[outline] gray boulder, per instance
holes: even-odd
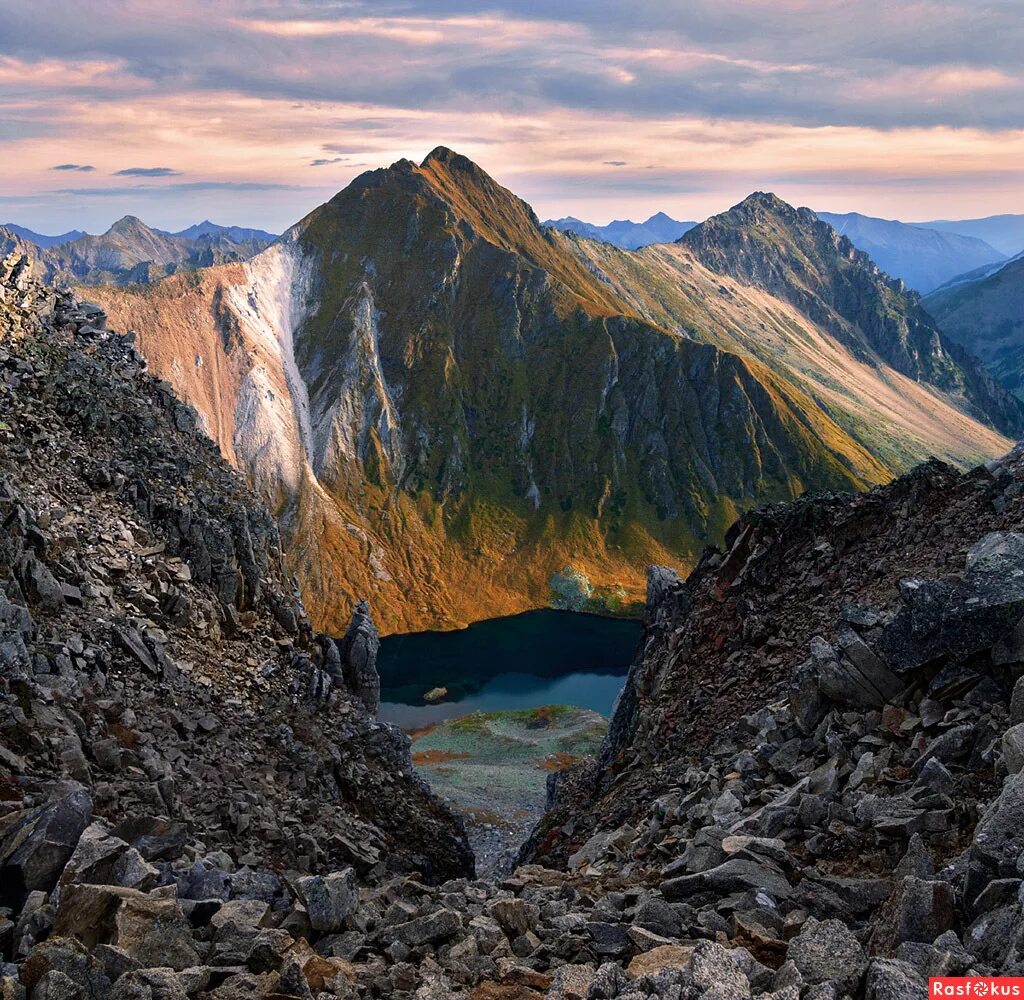
[[[716,988],[727,991],[724,995],[739,998],[750,996],[750,984],[747,976],[738,965],[733,953],[717,943],[708,941],[701,941],[695,947],[690,961],[689,970],[694,985],[703,992]]]
[[[909,874],[897,885],[883,910],[872,939],[873,950],[886,955],[893,955],[900,944],[907,941],[931,943],[941,934],[953,927],[956,920],[955,893],[952,885],[945,881],[924,879]]]
[[[1024,723],[1024,675],[1016,681],[1012,694],[1010,706],[1010,720],[1013,725]]]
[[[308,876],[299,879],[297,883],[298,892],[305,906],[313,929],[325,932],[336,932],[343,928],[345,919],[358,908],[358,892],[355,874],[351,867],[346,869],[323,876]]]
[[[462,926],[462,919],[459,913],[450,909],[440,909],[409,921],[386,928],[383,933],[390,938],[412,947],[444,940],[453,936]]]
[[[865,996],[867,1000],[917,1000],[928,995],[928,982],[915,967],[907,962],[894,959],[875,958],[871,962],[867,972]]]
[[[904,607],[886,628],[876,648],[885,661],[898,666],[903,673],[946,656],[955,663],[989,648],[1011,631],[1024,615],[1024,536],[1013,533],[990,533],[971,549],[964,578],[933,581],[905,580],[900,584]]]
[[[966,898],[974,899],[992,879],[1019,877],[1016,863],[1024,850],[1024,770],[1008,778],[997,799],[993,802],[977,825],[967,858],[968,870]]]
[[[1024,769],[1024,721],[1013,726],[1004,733],[1001,744],[1004,760],[1009,774],[1014,775]]]
[[[813,985],[832,981],[838,984],[842,990],[852,993],[856,988],[867,966],[867,958],[863,948],[851,931],[844,923],[836,919],[820,921],[810,917],[804,925],[799,935],[790,942],[788,957],[798,969],[806,983]]]
[[[44,806],[11,814],[0,823],[0,906],[8,906],[16,911],[20,909],[28,893],[35,890],[49,892],[54,888],[61,873],[70,858],[81,835],[88,825],[92,812],[92,798],[83,786],[75,786],[60,798]]]

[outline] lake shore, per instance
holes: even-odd
[[[547,775],[597,751],[607,728],[607,719],[597,712],[573,706],[551,705],[522,711],[477,712],[412,731],[414,764],[433,790],[464,818],[469,839],[476,855],[478,875],[510,869],[520,846],[542,814],[545,804]]]

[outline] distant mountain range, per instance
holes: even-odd
[[[276,239],[277,235],[260,229],[235,226],[222,226],[206,220],[177,232],[168,232],[161,230],[155,230],[167,235],[196,240],[201,237],[222,237],[237,243],[248,241],[262,241],[269,243]]]
[[[72,230],[56,236],[49,236],[37,233],[29,229],[13,223],[4,223],[0,227],[7,230],[21,238],[45,249],[75,240],[89,234],[81,230]]]
[[[981,239],[1005,255],[1012,256],[1024,251],[1024,214],[1005,214],[976,219],[950,221],[944,220],[911,224],[917,226]]]
[[[930,454],[968,465],[1003,452],[1024,429],[1023,407],[938,329],[913,296],[814,214],[761,193],[687,231],[680,240],[633,251],[543,227],[528,205],[464,157],[440,146],[420,164],[405,160],[361,176],[252,259],[172,275],[151,285],[90,289],[117,328],[133,328],[150,366],[195,407],[206,430],[273,508],[288,539],[287,554],[316,622],[335,631],[347,623],[354,597],[369,597],[386,631],[451,626],[546,603],[567,566],[613,609],[642,596],[648,564],[692,565],[706,541],[719,541],[739,510],[814,488],[855,488],[884,481]]]
[[[925,294],[958,275],[980,266],[1007,259],[1005,254],[977,237],[932,228],[866,216],[857,213],[837,214],[819,211],[818,216],[848,238],[859,249],[869,254],[883,271],[904,281],[908,287]],[[545,222],[545,226],[628,249],[636,249],[655,244],[675,242],[697,223],[676,221],[662,211],[642,223],[621,219],[604,226],[595,225],[571,216]]]
[[[957,275],[976,268],[1005,260],[1007,256],[979,238],[894,221],[866,216],[856,213],[838,214],[818,211],[817,216],[827,222],[875,261],[886,273],[902,279],[910,287],[924,295]]]
[[[636,249],[651,244],[673,242],[698,223],[677,221],[663,212],[658,212],[642,223],[625,220],[616,220],[604,226],[594,225],[570,216],[555,220],[548,220],[542,225],[566,232],[573,232],[586,238],[599,240],[627,249]]]
[[[147,283],[181,270],[247,259],[270,244],[276,237],[261,230],[221,226],[205,221],[175,234],[152,228],[134,216],[125,216],[100,235],[89,235],[74,231],[59,237],[46,237],[19,226],[0,227],[0,253],[16,248],[17,241],[29,242],[40,248],[34,255],[37,269],[46,280],[88,284],[114,284]]]
[[[922,302],[946,335],[961,344],[982,361],[991,373],[1020,398],[1024,399],[1024,251],[1012,259],[997,266],[982,268],[951,281],[925,298]]]

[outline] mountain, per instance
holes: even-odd
[[[941,220],[929,222],[915,223],[913,225],[945,232],[954,233],[983,240],[1006,256],[1014,255],[1024,250],[1024,215],[1004,214],[977,219],[961,220]]]
[[[41,248],[45,249],[75,240],[87,235],[83,230],[72,230],[57,236],[46,236],[12,223],[4,223],[0,227],[11,232]]]
[[[116,325],[134,330],[151,366],[200,412],[204,427],[275,511],[289,542],[288,551],[313,619],[322,627],[342,628],[356,595],[369,594],[385,631],[452,625],[547,603],[553,577],[569,566],[586,575],[611,608],[635,599],[651,562],[691,565],[706,540],[718,539],[738,512],[761,500],[790,498],[809,488],[857,488],[879,482],[931,452],[965,463],[999,453],[1022,425],[1020,406],[942,338],[912,299],[811,213],[770,202],[759,213],[736,209],[726,225],[705,222],[692,243],[649,248],[637,254],[543,228],[530,208],[463,156],[439,147],[419,165],[406,160],[362,175],[257,257],[140,287],[94,289]],[[735,256],[789,277],[770,293],[746,276],[718,273]],[[774,239],[806,244],[818,270],[794,251],[783,268],[777,246],[762,244],[761,221]]]
[[[181,270],[245,259],[265,248],[275,238],[245,237],[236,240],[226,227],[213,227],[194,236],[172,235],[153,229],[134,216],[127,216],[114,223],[106,233],[96,236],[85,236],[56,248],[51,251],[75,280],[86,284],[109,283],[147,283]]]
[[[1019,408],[958,346],[946,340],[912,294],[887,276],[863,253],[807,209],[795,209],[770,194],[754,194],[736,207],[693,228],[676,244],[651,246],[632,255],[588,240],[570,240],[591,271],[643,316],[678,333],[754,359],[802,387],[834,420],[891,469],[907,468],[924,455],[934,454],[962,463],[975,432],[964,423],[964,410],[983,421],[993,414],[1005,433],[1017,434]],[[984,446],[973,449],[973,459],[983,458]]]
[[[693,573],[653,566],[648,576],[644,634],[599,753],[547,774],[548,811],[522,848],[523,865],[478,878],[461,822],[430,792],[397,727],[376,722],[378,637],[364,603],[339,641],[314,632],[283,561],[282,545],[269,513],[196,426],[195,413],[149,373],[132,340],[109,331],[97,306],[39,286],[22,254],[0,260],[0,990],[5,998],[861,998],[925,996],[935,972],[1010,977],[1021,970],[1020,861],[1024,812],[1024,447],[964,474],[933,459],[894,482],[857,494],[828,492],[758,507],[704,551]],[[570,756],[548,732],[564,714],[550,708],[482,722],[493,745],[529,728],[536,753],[535,780]],[[533,243],[509,211],[489,234]],[[447,723],[475,745],[480,715]],[[407,168],[448,187],[440,164]],[[462,752],[448,752],[448,773],[457,778]],[[410,239],[397,216],[391,237]]]
[[[935,291],[923,300],[924,307],[931,313],[945,334],[979,358],[991,373],[1020,398],[1024,398],[1024,253],[999,267],[962,276]]]
[[[231,226],[222,226],[205,219],[204,221],[177,232],[166,234],[194,240],[204,236],[223,237],[235,243],[243,243],[249,241],[260,241],[268,244],[276,239],[276,235],[259,229]]]
[[[855,213],[840,214],[817,212],[818,217],[829,224],[867,254],[888,274],[903,279],[908,286],[924,295],[955,276],[981,266],[1004,260],[1005,255],[977,238],[911,225],[896,221],[873,218]]]
[[[676,221],[663,212],[658,212],[642,223],[625,220],[616,220],[604,226],[594,225],[572,217],[546,221],[542,225],[562,231],[571,231],[581,236],[610,243],[625,249],[636,249],[649,244],[671,242],[676,240],[697,223]]]
[[[40,247],[21,234],[25,231],[19,227],[13,229],[0,225],[0,260],[14,254],[26,260],[26,268],[34,279],[48,283],[67,283],[70,277],[64,270],[63,263],[55,255],[53,250]]]

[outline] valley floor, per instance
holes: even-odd
[[[478,877],[510,872],[523,842],[544,813],[546,798],[546,778],[586,755],[596,753],[607,729],[607,719],[594,712],[571,706],[557,705],[522,711],[478,713],[449,720],[413,733],[413,762],[437,794],[465,819],[469,842],[474,851]]]

